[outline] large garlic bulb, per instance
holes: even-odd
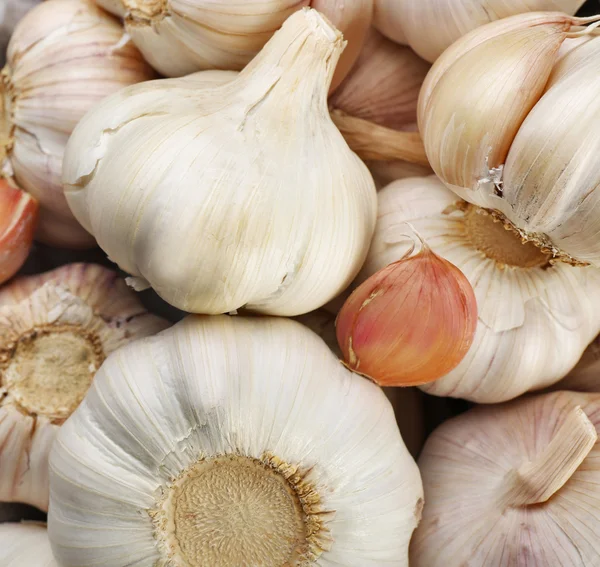
[[[0,566],[5,567],[58,567],[54,559],[48,537],[46,526],[42,524],[32,523],[5,523],[0,525]]]
[[[98,265],[72,264],[41,275],[21,278],[0,289],[0,501],[25,502],[46,511],[48,504],[48,456],[52,442],[60,426],[83,399],[97,370],[109,353],[132,340],[158,332],[167,326],[166,322],[146,312],[135,295],[115,273]]]
[[[0,87],[0,162],[5,170],[12,171],[19,185],[40,202],[39,239],[53,245],[79,248],[94,245],[94,240],[74,219],[64,198],[61,179],[62,158],[68,138],[80,118],[101,99],[125,86],[152,78],[153,72],[127,37],[123,29],[115,19],[95,6],[91,0],[47,0],[29,12],[18,25],[9,45],[7,66],[3,69]]]
[[[23,18],[25,14],[42,0],[3,0],[0,3],[0,65],[5,65],[5,58],[6,48],[15,27],[19,21]]]
[[[600,426],[600,395],[565,391],[520,399],[503,405],[474,409],[444,423],[429,437],[419,461],[426,496],[423,518],[411,542],[410,567],[458,567],[471,566],[500,567],[549,566],[590,567],[600,565],[600,446],[597,442],[597,431]]]
[[[181,76],[205,69],[241,70],[262,48],[273,34],[291,14],[303,7],[309,6],[322,12],[344,35],[350,44],[343,56],[333,84],[338,85],[355,62],[371,23],[374,0],[262,0],[235,2],[228,0],[96,0],[97,4],[124,19],[126,29],[149,62],[163,75],[171,77]]]
[[[378,221],[370,251],[359,279],[363,280],[389,264],[402,258],[413,243],[407,236],[412,227],[433,251],[459,268],[469,280],[477,297],[478,321],[474,342],[463,361],[444,378],[420,388],[431,394],[463,398],[482,403],[493,403],[511,399],[525,392],[552,384],[564,377],[577,362],[587,345],[600,331],[600,270],[592,267],[574,267],[561,262],[550,264],[550,255],[543,253],[531,243],[523,244],[514,231],[508,230],[490,214],[461,200],[435,177],[398,180],[380,191]]]
[[[189,317],[156,337],[138,341],[114,353],[105,361],[84,401],[60,431],[51,453],[51,498],[48,527],[53,550],[62,567],[188,565],[219,567],[303,565],[359,567],[408,566],[408,543],[419,518],[422,503],[419,471],[402,442],[390,404],[377,386],[345,369],[319,337],[298,323],[283,318]]]
[[[467,34],[450,47],[436,62],[427,76],[420,94],[418,116],[426,152],[435,173],[461,197],[474,204],[497,212],[516,227],[523,238],[537,243],[557,258],[572,263],[589,263],[600,266],[600,212],[599,171],[595,164],[600,142],[596,125],[600,116],[600,98],[596,96],[600,83],[600,38],[581,43],[556,62],[558,50],[572,28],[590,21],[561,14],[540,12],[515,16],[486,25]]]
[[[343,44],[342,36],[314,10],[305,9],[292,15],[252,63],[233,80],[221,86],[207,85],[202,73],[185,78],[151,82],[128,88],[102,102],[79,123],[68,144],[64,166],[65,193],[75,216],[119,266],[136,278],[132,281],[139,286],[150,284],[163,299],[187,312],[224,313],[243,307],[269,314],[295,315],[316,309],[345,289],[363,264],[374,226],[377,205],[374,183],[366,167],[350,149],[330,119],[327,106],[327,88]]]

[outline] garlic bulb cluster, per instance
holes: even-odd
[[[364,261],[375,224],[376,194],[372,177],[360,159],[352,152],[328,116],[327,89],[344,43],[340,34],[314,10],[306,9],[293,14],[254,60],[234,80],[220,86],[207,85],[202,73],[185,78],[150,82],[125,89],[102,102],[79,123],[68,144],[64,164],[65,195],[74,214],[114,262],[134,277],[131,282],[139,289],[150,284],[163,299],[184,311],[213,314],[230,312],[242,307],[269,314],[296,315],[318,308],[347,287]]]
[[[429,437],[419,461],[425,495],[423,518],[411,542],[410,567],[461,567],[466,565],[496,567],[529,565],[587,567],[600,565],[600,446],[597,442],[597,431],[600,426],[600,395],[564,391],[521,399],[502,405],[473,409],[443,424]]]
[[[425,80],[419,99],[418,118],[426,152],[432,167],[445,184],[470,203],[496,211],[526,239],[534,242],[557,258],[571,263],[600,265],[600,216],[597,211],[600,200],[598,168],[594,166],[600,138],[595,135],[600,99],[596,96],[600,37],[576,46],[555,65],[558,49],[577,25],[598,19],[573,18],[564,14],[540,12],[515,16],[483,26],[462,37],[438,59]]]
[[[13,174],[19,185],[39,201],[40,213],[39,239],[49,244],[76,248],[92,246],[95,241],[73,218],[62,192],[61,168],[64,149],[70,134],[81,117],[101,99],[125,86],[152,78],[153,72],[115,19],[94,5],[91,0],[47,0],[29,12],[16,27],[8,48],[7,65],[2,72],[0,84],[0,162],[5,172]]]
[[[405,236],[408,222],[433,251],[459,268],[471,283],[477,300],[478,322],[473,344],[460,364],[440,380],[420,387],[430,394],[463,398],[482,403],[493,403],[511,399],[528,391],[545,387],[560,380],[572,369],[589,343],[600,331],[600,270],[593,267],[574,267],[561,262],[551,263],[551,256],[543,253],[531,243],[523,244],[518,236],[487,212],[461,200],[435,177],[398,180],[380,191],[378,220],[373,242],[359,280],[363,281],[389,264],[403,257],[412,244]]]
[[[54,553],[61,566],[188,565],[223,567],[246,564],[268,567],[307,565],[359,567],[408,566],[408,543],[420,516],[422,491],[418,469],[404,446],[390,404],[378,387],[343,368],[320,338],[300,324],[283,318],[245,318],[224,316],[190,316],[163,333],[122,348],[106,359],[84,401],[60,430],[51,453],[49,533]]]
[[[5,56],[6,50],[9,40],[18,21],[22,19],[25,14],[42,0],[3,0],[0,4],[0,65],[5,65]]]
[[[5,567],[58,567],[56,561],[54,560],[48,537],[46,526],[42,524],[32,523],[5,523],[0,525],[0,566]]]
[[[41,275],[20,278],[0,290],[0,501],[25,502],[46,511],[48,504],[48,453],[58,429],[84,397],[96,372],[108,354],[135,339],[158,332],[167,326],[166,322],[146,312],[135,295],[115,273],[98,265],[72,264]]]
[[[241,70],[260,50],[287,18],[303,7],[309,6],[323,13],[344,35],[349,42],[348,48],[343,55],[332,86],[338,85],[355,62],[371,24],[374,0],[258,0],[251,2],[232,2],[224,0],[97,0],[97,4],[124,19],[125,28],[148,61],[164,76],[176,77],[207,69]]]
[[[378,21],[389,22],[388,26],[392,23],[401,22],[402,42],[409,45],[417,53],[427,61],[433,62],[452,44],[462,36],[475,29],[488,23],[522,13],[545,11],[563,12],[573,16],[586,0],[395,0],[375,0],[382,5],[377,7],[376,12]]]
[[[33,239],[38,213],[38,204],[31,196],[17,188],[9,181],[0,178],[0,284],[11,278],[20,268],[27,258]]]

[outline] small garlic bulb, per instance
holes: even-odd
[[[158,332],[167,326],[166,322],[146,312],[135,295],[115,273],[98,265],[72,264],[41,275],[21,278],[0,289],[0,501],[23,502],[47,511],[48,501],[48,453],[58,429],[84,397],[96,372],[109,353],[132,340]]]
[[[19,21],[23,18],[25,14],[42,0],[3,0],[0,4],[0,65],[5,65],[5,58],[6,48],[15,27]]]
[[[101,99],[125,86],[152,78],[153,73],[115,19],[95,6],[91,0],[47,0],[29,12],[18,25],[9,45],[7,63],[2,73],[0,84],[0,165],[12,172],[19,185],[40,202],[39,239],[49,244],[77,248],[93,246],[94,240],[73,218],[63,195],[61,177],[62,158],[69,135],[82,116]]]
[[[27,258],[33,239],[38,213],[38,204],[31,196],[16,187],[10,182],[4,179],[0,179],[0,285],[11,278],[20,268]]]
[[[543,253],[531,243],[524,244],[512,230],[508,230],[489,213],[461,200],[435,177],[398,180],[380,191],[378,221],[371,248],[358,281],[363,281],[382,268],[404,256],[411,245],[406,238],[406,223],[410,223],[433,251],[459,268],[473,285],[478,307],[478,322],[474,342],[461,363],[441,380],[420,387],[429,394],[462,398],[482,403],[494,403],[514,398],[528,391],[545,387],[562,379],[576,363],[589,343],[600,331],[600,270],[592,267],[576,267],[560,262],[550,263],[551,256]]]
[[[207,85],[201,73],[186,78],[150,82],[126,89],[102,102],[79,123],[68,144],[64,164],[65,193],[73,213],[115,263],[135,277],[131,282],[140,288],[150,284],[163,299],[184,311],[213,314],[230,312],[243,307],[267,314],[296,315],[318,308],[346,288],[363,264],[375,223],[376,195],[373,180],[364,163],[352,152],[328,116],[327,89],[344,40],[315,10],[305,9],[293,14],[248,67],[234,80],[220,86]]]
[[[97,4],[124,19],[126,29],[151,65],[164,76],[176,77],[207,69],[241,70],[260,50],[287,18],[303,7],[309,6],[323,13],[344,35],[349,42],[349,46],[342,58],[332,85],[334,89],[351,68],[358,55],[371,24],[374,0],[258,0],[251,2],[232,2],[228,0],[96,0]]]
[[[600,446],[597,442],[597,431],[600,426],[600,395],[564,391],[524,398],[502,405],[476,408],[444,423],[429,438],[419,460],[425,495],[423,518],[411,542],[410,567],[462,567],[466,565],[493,567],[523,566],[527,565],[585,567],[600,565]]]
[[[42,524],[26,522],[28,523],[0,523],[0,566],[5,567],[58,567],[51,550],[46,526]]]
[[[420,474],[402,441],[389,403],[379,387],[345,369],[319,337],[298,323],[282,318],[249,318],[222,316],[191,316],[155,337],[138,341],[114,353],[105,361],[84,401],[59,432],[51,454],[50,539],[55,556],[63,567],[143,565],[208,565],[212,567],[304,565],[359,567],[408,567],[408,545],[422,508]]]
[[[486,25],[467,34],[449,48],[437,61],[426,78],[420,95],[418,113],[426,153],[433,169],[445,184],[470,203],[493,210],[514,225],[524,239],[538,243],[556,258],[575,264],[590,263],[600,267],[600,217],[595,213],[600,194],[596,191],[600,178],[594,165],[600,138],[594,135],[600,101],[596,96],[600,38],[579,45],[555,64],[559,48],[574,26],[597,19],[572,18],[563,14],[542,12],[515,16]]]
[[[406,44],[427,61],[434,62],[451,44],[470,31],[490,22],[518,14],[530,12],[549,11],[563,12],[573,16],[586,0],[395,0],[386,0],[383,4],[388,4],[384,10],[377,8],[376,13],[381,20],[392,22],[397,21],[401,22]]]

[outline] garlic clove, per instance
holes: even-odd
[[[398,8],[399,4],[398,0],[374,0],[374,5],[373,26],[382,34],[391,40],[402,45],[407,45],[407,38],[403,26],[401,13]]]
[[[96,372],[107,354],[136,338],[147,336],[166,328],[166,322],[146,312],[135,296],[111,270],[95,265],[73,264],[36,276],[19,278],[0,289],[0,501],[23,502],[47,511],[48,501],[48,454],[59,427],[83,399]]]
[[[69,135],[82,116],[100,100],[124,86],[152,78],[154,73],[125,35],[122,27],[110,16],[86,0],[49,0],[38,5],[26,15],[16,28],[8,49],[7,65],[3,71],[0,89],[0,159],[14,175],[18,184],[40,202],[40,223],[37,237],[48,244],[73,248],[86,248],[94,245],[94,239],[74,219],[64,197],[61,180],[62,158]],[[75,52],[79,55],[75,60],[71,55]]]
[[[125,89],[102,102],[79,123],[68,143],[63,170],[66,198],[76,218],[91,232],[108,255],[133,277],[148,282],[162,298],[182,310],[212,314],[228,313],[243,307],[267,314],[296,315],[318,308],[347,287],[362,265],[374,227],[376,203],[375,185],[365,165],[350,149],[330,119],[327,106],[327,90],[344,41],[317,11],[307,9],[293,14],[259,54],[233,81],[220,86],[193,87],[193,79],[156,81]]]
[[[31,522],[0,524],[0,564],[4,567],[59,567],[53,557],[46,526],[43,524]]]
[[[600,395],[563,392],[532,396],[497,406],[475,408],[443,424],[429,438],[418,462],[423,476],[426,502],[422,520],[411,542],[410,565],[417,567],[456,567],[469,564],[494,567],[524,564],[586,566],[600,562],[600,548],[596,534],[600,528],[599,455],[597,436]]]
[[[6,180],[0,178],[0,283],[3,283],[12,277],[20,268],[27,258],[32,242],[37,219],[38,206],[36,201],[24,192],[13,186]]]

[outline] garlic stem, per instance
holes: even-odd
[[[505,478],[506,490],[502,491],[503,496],[501,501],[502,509],[509,507],[519,507],[546,502],[554,494],[564,486],[589,453],[597,440],[597,433],[594,426],[580,406],[576,406],[570,412],[546,448],[532,461],[526,463],[517,469],[512,469]]]
[[[418,132],[411,132],[399,131],[384,127],[363,119],[351,116],[338,109],[332,109],[331,118],[343,135],[350,148],[360,157],[364,160],[386,161],[391,160],[400,160],[422,165],[429,165],[421,137]]]

